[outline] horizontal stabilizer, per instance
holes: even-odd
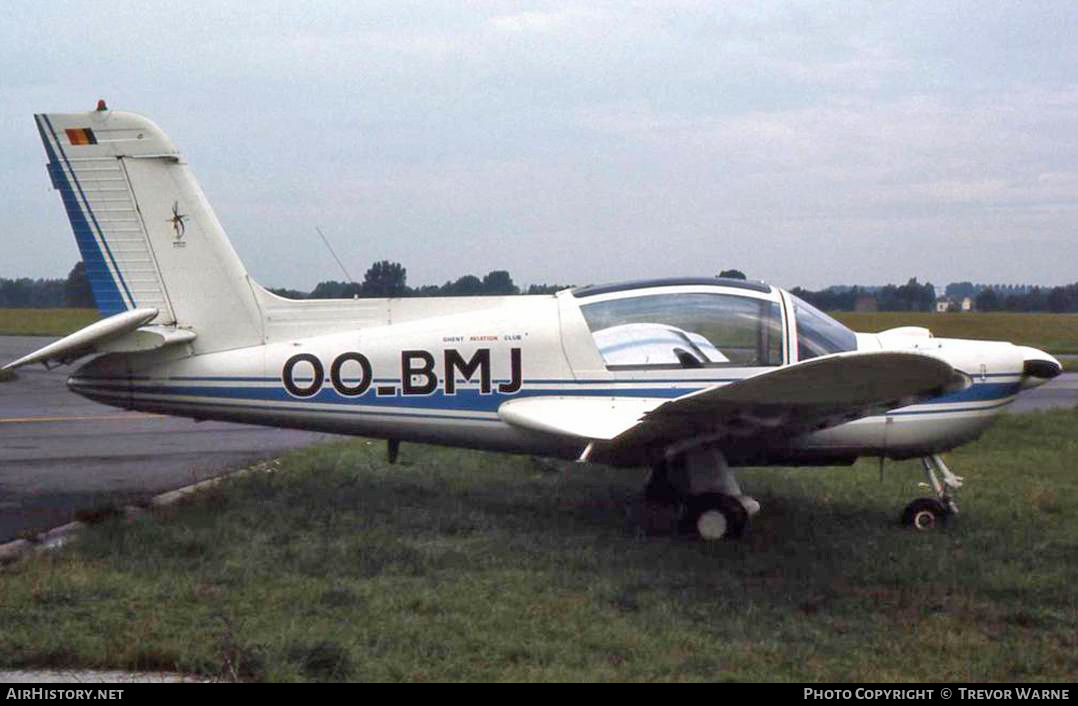
[[[175,344],[192,342],[198,337],[193,331],[166,326],[151,325],[140,327],[117,338],[105,341],[96,348],[101,352],[130,353],[153,350]]]
[[[47,367],[51,364],[66,364],[86,355],[101,352],[134,352],[151,350],[178,343],[193,341],[196,337],[194,332],[163,326],[143,326],[159,314],[153,308],[128,310],[96,322],[11,363],[3,366],[0,370],[10,370],[34,363],[42,363]]]

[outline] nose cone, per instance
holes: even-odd
[[[1022,346],[1018,348],[1024,357],[1023,372],[1024,377],[1023,387],[1034,387],[1044,383],[1060,375],[1062,371],[1062,366],[1058,360],[1043,351],[1030,347]]]

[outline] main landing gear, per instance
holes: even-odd
[[[670,457],[654,465],[644,492],[645,499],[649,502],[677,508],[678,515],[677,526],[681,533],[705,540],[732,539],[740,537],[747,529],[750,517],[759,511],[760,505],[755,499],[743,494],[733,473],[729,468],[721,452],[710,448],[696,448]]]
[[[929,530],[943,525],[949,516],[959,512],[954,492],[962,486],[963,478],[953,474],[946,465],[938,453],[921,458],[928,484],[921,484],[934,490],[937,498],[919,498],[911,502],[902,512],[901,523],[919,530]]]

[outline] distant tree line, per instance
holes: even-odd
[[[1057,287],[1040,287],[1033,285],[987,285],[962,282],[949,284],[945,290],[946,296],[958,303],[965,297],[972,299],[976,310],[986,311],[1078,313],[1078,282]],[[903,286],[889,285],[882,287],[833,286],[816,292],[794,287],[792,292],[820,309],[832,311],[853,311],[861,297],[873,297],[879,311],[935,311],[935,288],[930,284],[919,285],[915,277]]]
[[[408,286],[406,269],[399,262],[381,261],[373,264],[366,272],[362,281],[357,283],[329,280],[318,283],[312,291],[307,292],[291,289],[271,289],[275,294],[296,299],[413,297],[476,296],[501,296],[523,294],[550,294],[574,285],[544,284],[533,284],[523,291],[514,282],[508,271],[502,270],[491,271],[481,278],[476,275],[468,274],[440,285],[425,285],[413,288]]]
[[[811,291],[796,287],[790,291],[819,309],[830,311],[853,311],[861,297],[874,297],[876,309],[880,311],[934,311],[936,300],[935,288],[931,283],[919,284],[916,278],[912,278],[904,285],[889,284],[881,287],[832,287],[818,291]]]
[[[86,276],[84,264],[80,261],[73,268],[66,279],[34,279],[28,278],[10,279],[0,278],[0,308],[93,308],[95,305],[88,280]]]
[[[399,263],[384,260],[372,264],[359,283],[328,280],[318,283],[312,291],[278,288],[270,289],[277,295],[295,299],[473,296],[499,296],[522,294],[551,294],[574,285],[548,284],[532,284],[522,291],[506,270],[492,270],[482,277],[468,274],[440,285],[407,286],[407,269]],[[1066,313],[1078,312],[1078,283],[1054,287],[1027,285],[974,284],[968,281],[947,285],[946,295],[957,299],[971,297],[979,311],[1043,312]],[[872,297],[879,311],[935,311],[936,291],[933,285],[911,278],[906,284],[871,287],[837,285],[816,292],[798,287],[790,291],[821,309],[831,311],[853,311],[862,297]],[[95,305],[83,263],[79,261],[64,279],[0,278],[0,308],[55,308],[62,307],[91,308]],[[745,274],[736,268],[720,271],[719,277],[746,279]]]
[[[527,294],[551,294],[574,285],[546,284],[532,284],[523,291],[513,281],[508,271],[495,269],[481,278],[475,275],[466,275],[454,280],[448,280],[443,285],[407,286],[406,269],[399,263],[381,261],[373,264],[366,272],[361,283],[328,280],[321,282],[310,292],[284,288],[271,288],[272,292],[284,297],[300,299],[412,297],[419,296],[485,296]],[[95,304],[83,264],[80,260],[65,279],[29,278],[10,279],[0,278],[0,308],[94,308]]]
[[[1078,283],[1053,287],[1042,287],[1026,284],[981,284],[968,282],[951,283],[946,289],[947,295],[954,298],[969,297],[974,300],[976,308],[981,311],[1050,312],[1057,313],[1078,311]]]
[[[1036,312],[1069,313],[1078,311],[1078,282],[1067,285],[1048,288],[1032,287],[1022,293],[1008,294],[995,287],[985,288],[974,298],[976,310],[985,311]]]
[[[1034,290],[1042,289],[1038,286],[1026,284],[984,284],[965,281],[948,284],[946,288],[946,296],[958,298],[968,297],[974,298],[987,289],[993,289],[998,296],[1005,298],[1011,296],[1031,294]]]

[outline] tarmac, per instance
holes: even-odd
[[[5,685],[20,684],[67,683],[78,684],[116,684],[139,683],[184,683],[203,682],[203,679],[177,673],[159,672],[140,673],[117,671],[62,670],[40,671],[23,671],[0,671],[0,683]]]
[[[92,402],[69,391],[64,383],[72,367],[47,371],[37,365],[19,369],[16,380],[0,383],[0,544],[73,521],[75,512],[145,502],[156,494],[191,484],[333,436],[319,433],[218,422],[205,422],[125,411]],[[49,343],[49,338],[0,336],[0,360],[7,362]]]

